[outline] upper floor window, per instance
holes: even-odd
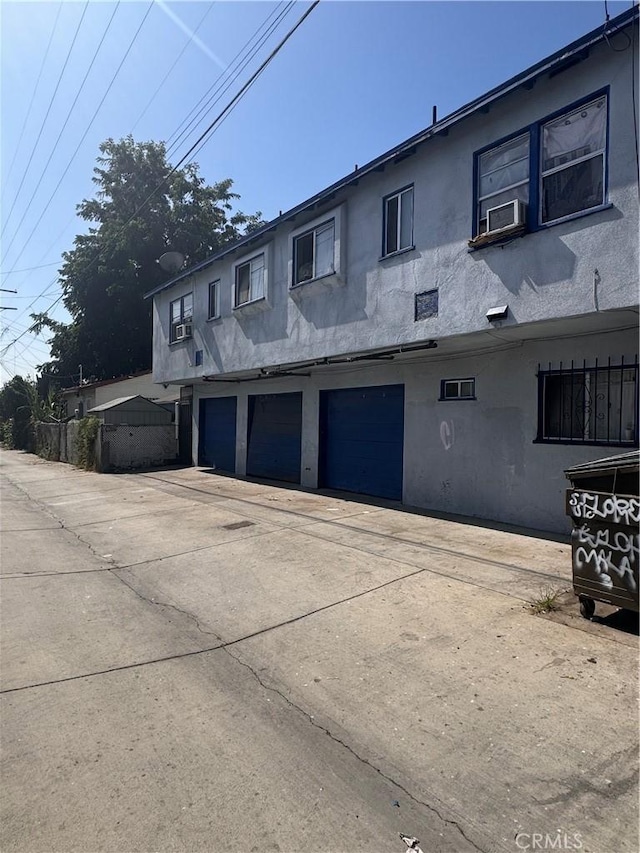
[[[606,97],[603,96],[579,108],[543,125],[541,147],[541,221],[545,223],[604,204],[606,136]]]
[[[191,336],[191,323],[193,316],[193,293],[191,292],[179,298],[170,302],[170,342],[172,343]]]
[[[384,198],[384,219],[383,256],[391,254],[413,246],[413,187],[408,187]]]
[[[529,167],[530,151],[529,134],[527,133],[500,145],[482,154],[479,159],[478,176],[478,234],[488,231],[487,211],[516,200],[529,203]]]
[[[534,229],[602,206],[606,203],[607,95],[602,94],[579,106],[533,124],[509,139],[476,154],[476,178],[473,246],[491,242],[493,233],[504,238],[504,231]]]
[[[208,319],[214,319],[220,317],[220,306],[219,302],[220,298],[220,281],[217,280],[209,284],[208,301]]]
[[[234,306],[238,307],[263,298],[265,294],[265,273],[266,269],[264,252],[235,267],[235,291]]]
[[[294,256],[294,273],[293,282],[294,286],[319,277],[333,273],[335,269],[335,223],[333,219],[320,225],[294,238],[293,244]]]
[[[637,405],[638,397],[638,363],[627,365],[622,362],[615,365],[598,366],[596,361],[594,366],[588,366],[542,370],[538,370],[539,396],[537,441],[548,442],[552,441],[611,445],[624,444],[638,445]]]

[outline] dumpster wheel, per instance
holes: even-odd
[[[580,595],[579,598],[580,607],[580,611],[582,616],[587,619],[591,619],[595,612],[595,601],[591,598],[584,595]]]

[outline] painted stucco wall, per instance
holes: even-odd
[[[165,389],[162,384],[155,383],[151,372],[141,376],[131,377],[109,385],[99,386],[95,389],[95,405],[101,405],[121,397],[139,395],[152,400],[159,398],[166,399],[173,393],[178,400],[180,392],[179,387]]]
[[[290,232],[304,225],[304,215],[270,233],[270,241],[245,248],[154,297],[153,377],[156,382],[190,382],[207,375],[259,368],[429,339],[460,336],[487,328],[486,311],[493,306],[509,304],[508,326],[624,308],[638,303],[638,212],[631,82],[634,71],[630,51],[614,52],[605,44],[593,48],[588,59],[550,78],[539,79],[531,89],[521,88],[490,108],[488,114],[476,113],[452,129],[447,136],[430,140],[404,161],[365,177],[358,186],[341,190],[333,201],[305,216],[308,221],[335,210],[341,213],[342,268],[339,277],[289,290]],[[492,246],[469,253],[473,213],[473,152],[606,87],[610,86],[609,102],[608,199],[612,207],[526,235],[502,247]],[[381,261],[382,197],[410,183],[414,184],[414,250]],[[269,287],[266,301],[238,309],[232,309],[233,264],[260,252],[265,245],[269,252]],[[193,290],[194,294],[194,339],[169,346],[169,302]],[[414,294],[434,288],[439,290],[439,316],[414,323]],[[221,285],[221,319],[207,321],[208,283],[219,278]],[[203,350],[203,365],[195,365],[195,351]]]
[[[303,391],[301,485],[313,488],[318,485],[319,431],[319,391],[326,389],[404,383],[405,393],[403,504],[480,517],[551,531],[566,532],[570,529],[564,511],[565,467],[620,452],[615,446],[586,446],[534,443],[537,430],[537,364],[598,360],[632,363],[638,348],[635,330],[629,330],[549,341],[530,342],[443,359],[435,350],[402,363],[336,368],[307,377],[294,377],[228,384],[207,383],[194,386],[193,455],[197,461],[199,400],[206,397],[235,395],[238,399],[236,473],[242,477],[246,470],[248,395]],[[475,377],[477,400],[439,401],[441,379]]]
[[[80,401],[84,402],[84,413],[95,406],[102,405],[122,397],[139,395],[152,400],[159,398],[164,400],[171,399],[179,400],[180,394],[180,386],[170,386],[166,388],[161,384],[155,383],[151,372],[145,374],[99,385],[83,387],[79,390],[69,390],[63,395],[67,402],[67,415],[72,416]]]

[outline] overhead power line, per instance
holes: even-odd
[[[295,4],[291,1],[285,4],[279,3],[275,10],[270,13],[247,41],[240,51],[236,55],[228,68],[232,68],[242,56],[249,46],[258,38],[258,42],[254,45],[249,54],[240,67],[234,71],[233,76],[225,88],[225,92],[260,48],[281,22]],[[218,77],[214,83],[207,91],[179,126],[177,130],[180,130],[193,114],[222,79],[225,75],[223,74]],[[57,244],[58,240],[57,237],[42,255],[41,258],[46,257],[53,246]],[[202,108],[198,111],[198,116],[202,115],[203,110],[206,111],[206,106],[211,104],[213,95]],[[196,32],[213,5],[213,2],[199,23]],[[220,92],[219,96],[214,100],[212,105],[216,103],[224,92]],[[18,270],[9,270],[4,273],[8,275]],[[278,13],[278,7],[285,5],[285,8]],[[276,19],[269,24],[269,20],[276,14]],[[182,133],[189,132],[188,126]],[[62,234],[67,230],[68,225],[64,228]],[[69,223],[75,219],[75,213]],[[177,131],[173,132],[172,137],[175,136]],[[260,34],[262,30],[266,30],[261,35]],[[170,147],[175,147],[177,143]],[[50,284],[46,289],[50,289]],[[219,91],[219,85],[216,90]],[[41,298],[40,294],[37,299]],[[25,271],[29,271],[28,267]]]
[[[155,0],[151,0],[143,18],[128,46],[108,86],[90,120],[81,138],[40,215],[25,242],[17,254],[18,259],[19,258],[33,236],[42,219],[46,213],[62,182],[73,162],[77,154],[111,89],[139,34],[144,24],[154,5]]]
[[[18,153],[21,151],[21,145],[25,129],[29,120],[35,97],[49,53],[63,5],[62,0],[59,4],[54,23],[47,45],[40,67],[36,81],[19,135],[14,152],[5,180],[5,184],[8,184]]]
[[[118,234],[131,222],[165,184],[168,179],[183,165],[195,150],[205,142],[220,125],[230,112],[256,81],[306,19],[317,6],[321,0],[315,0],[303,14],[249,79],[232,99],[215,118],[190,148],[142,203],[130,218],[122,227]]]
[[[46,162],[36,182],[36,191],[40,186],[58,146],[63,133],[66,128],[78,100],[81,94],[90,73],[120,5],[120,0],[118,0],[94,53],[73,101],[71,105]],[[35,191],[30,197],[27,205],[18,224],[15,229],[14,236],[6,250],[6,255],[9,252],[14,240],[32,205],[35,197]]]
[[[201,118],[218,102],[224,93],[233,83],[262,46],[289,12],[295,4],[293,0],[287,3],[280,2],[238,52],[225,72],[220,74],[187,115],[176,129],[167,139],[167,155],[177,148],[184,137],[201,122]],[[239,63],[246,50],[247,55],[239,66],[233,71],[234,66]],[[248,48],[255,39],[260,39],[253,47]],[[269,24],[270,17],[276,16],[275,20]],[[260,37],[260,30],[266,30]],[[227,76],[226,85],[222,88]],[[281,6],[285,7],[277,12]]]
[[[266,58],[233,98],[201,135],[174,167],[170,170],[138,207],[131,216],[118,230],[112,237],[113,242],[123,233],[126,228],[139,214],[149,202],[196,149],[204,144],[219,127],[232,110],[265,70],[310,14],[319,4],[320,0],[314,1]],[[23,332],[14,340],[7,344],[0,355],[0,357],[4,356],[10,347],[16,344],[28,332]],[[102,253],[98,251],[84,266],[80,271],[82,273],[89,269]],[[64,295],[60,295],[46,310],[47,313],[52,310],[62,299]],[[40,298],[41,294],[34,301]]]
[[[80,19],[77,26],[70,46],[52,96],[42,122],[35,142],[31,150],[27,164],[23,172],[22,177],[12,203],[4,225],[0,234],[2,236],[7,226],[25,180],[38,144],[42,135],[45,125],[53,105],[57,93],[76,41],[85,16],[89,5],[89,0],[86,0]]]
[[[193,38],[198,32],[215,4],[215,0],[211,2],[190,36],[187,40],[182,49],[170,67],[133,125],[131,129],[132,133],[146,113],[162,88],[164,84],[192,42]]]
[[[30,267],[18,269],[14,269],[7,271],[0,271],[0,275],[10,275],[14,273],[18,273],[27,272],[52,266],[60,263],[60,261],[58,260],[46,264],[38,265]]]

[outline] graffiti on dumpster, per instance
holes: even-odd
[[[591,493],[584,491],[570,491],[568,495],[568,510],[570,515],[576,519],[595,520],[612,524],[621,524],[630,525],[640,523],[640,498],[628,496],[610,495],[598,493]]]
[[[604,527],[591,528],[587,523],[573,530],[575,545],[573,556],[575,574],[584,576],[593,574],[603,587],[610,590],[615,586],[623,586],[631,592],[636,592],[637,586],[634,574],[637,575],[637,563],[640,556],[640,534]],[[616,577],[620,581],[615,583]]]

